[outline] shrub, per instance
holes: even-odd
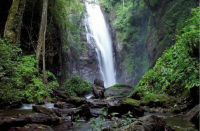
[[[44,85],[42,79],[42,77],[38,77],[38,70],[36,67],[36,63],[35,56],[33,55],[22,56],[21,51],[21,50],[17,45],[11,44],[8,40],[4,39],[0,39],[0,97],[0,104],[4,104],[26,100],[30,102],[36,101],[41,102],[42,102],[45,97],[49,97],[49,93],[51,92],[51,87],[54,86],[58,86],[58,84],[53,74],[47,71],[47,77],[52,77],[52,81],[50,81],[48,85]]]
[[[66,92],[73,96],[79,96],[83,95],[87,93],[90,93],[91,92],[92,84],[86,81],[85,81],[78,77],[74,77],[68,80],[64,83],[65,87],[65,92]]]

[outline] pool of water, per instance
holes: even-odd
[[[145,113],[145,115],[146,115],[150,114],[155,115],[159,117],[163,117],[166,121],[166,124],[169,126],[177,126],[183,128],[191,127],[195,127],[195,125],[189,121],[185,120],[183,120],[180,116],[176,117],[172,117],[174,114],[167,112],[169,113]]]

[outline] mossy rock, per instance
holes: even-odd
[[[174,113],[180,113],[181,111],[181,109],[179,107],[175,107],[171,109],[171,112]]]
[[[69,97],[71,98],[67,98],[65,101],[65,102],[73,104],[77,106],[79,106],[85,103],[86,103],[86,99],[85,98],[77,97]]]
[[[135,104],[140,105],[141,102],[137,100],[129,98],[127,98],[123,100],[123,103],[128,104]]]
[[[136,90],[132,91],[130,95],[128,96],[133,99],[139,100],[143,99],[141,98],[144,97],[145,93],[144,95],[145,91],[143,90],[139,90],[135,91]]]
[[[105,97],[109,97],[113,96],[118,97],[127,97],[131,92],[133,88],[134,87],[132,87],[128,85],[121,84],[117,84],[113,86],[111,86],[111,87],[106,89],[105,94],[104,92]]]
[[[168,108],[174,106],[176,103],[176,99],[177,98],[166,95],[162,94],[155,94],[154,97],[150,98],[146,99],[148,98],[145,98],[145,95],[143,98],[145,99],[142,99],[141,105],[145,105],[151,107],[161,107]]]
[[[125,89],[129,88],[127,89],[133,89],[133,87],[129,85],[125,84],[116,84],[108,88],[111,89],[122,89],[127,88]]]

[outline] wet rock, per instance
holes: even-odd
[[[52,109],[57,116],[59,117],[63,117],[61,113],[63,112],[58,109]]]
[[[33,105],[33,111],[40,113],[42,113],[50,116],[55,119],[58,119],[58,117],[54,111],[52,109],[38,105]]]
[[[77,107],[75,105],[64,102],[58,102],[54,104],[54,107],[61,108],[62,109],[73,108]]]
[[[79,109],[75,112],[73,112],[74,116],[80,115],[78,116],[83,117],[87,120],[89,120],[92,116],[92,115],[90,111],[90,106],[87,104],[85,104],[83,105],[77,108]]]
[[[148,116],[141,117],[139,120],[135,121],[132,123],[126,126],[120,127],[122,128],[115,129],[115,131],[165,131],[165,120],[162,118],[152,115],[146,115]]]
[[[32,123],[39,123],[49,125],[54,125],[58,124],[60,120],[58,119],[56,119],[48,115],[40,113],[36,113],[34,114],[30,114],[24,115],[17,117],[4,117],[0,118],[0,127],[1,131],[6,131],[11,127],[20,127],[18,126],[22,127],[27,124]]]
[[[94,83],[94,85],[104,88],[104,81],[101,80],[97,78],[95,78]]]
[[[66,95],[60,91],[56,90],[57,89],[52,88],[54,94],[58,96],[63,99],[69,98],[70,97]]]
[[[183,119],[186,120],[188,120],[194,123],[195,123],[196,128],[198,129],[199,127],[199,118],[200,108],[200,104],[197,105],[186,114]]]
[[[169,109],[164,109],[166,108],[157,107],[159,108],[149,108],[148,112],[153,113],[164,113],[169,112]]]
[[[92,91],[95,98],[104,98],[104,94],[105,90],[104,83],[102,80],[96,78],[94,81],[94,84],[92,86]]]
[[[37,124],[28,124],[23,127],[12,127],[8,130],[11,131],[55,131],[49,126]]]
[[[104,98],[104,95],[105,89],[102,87],[94,85],[92,85],[92,90],[93,94],[95,97],[96,98]]]
[[[64,100],[66,103],[70,103],[78,107],[79,106],[83,105],[83,104],[87,103],[85,98],[79,97],[72,97],[68,98]]]
[[[96,108],[92,108],[93,109],[90,109],[91,114],[93,117],[97,117],[101,114],[98,112],[102,109]]]
[[[138,105],[124,104],[119,104],[118,106],[114,106],[108,107],[108,112],[109,114],[114,113],[118,113],[120,114],[116,115],[117,117],[128,113],[129,111],[132,112],[133,117],[140,117],[144,115],[144,109],[143,109],[139,106]]]
[[[133,89],[134,88],[130,86],[125,84],[117,84],[115,85],[110,87],[106,89],[105,94],[104,92],[106,98],[107,97],[114,97],[112,96],[119,97],[125,97],[129,95]]]
[[[94,108],[98,108],[107,107],[107,103],[103,100],[95,99],[91,99],[87,100],[87,101],[90,106],[90,107]]]

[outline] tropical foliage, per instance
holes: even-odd
[[[140,89],[144,89],[151,92],[156,93],[167,93],[171,95],[177,94],[180,95],[186,90],[188,90],[192,87],[200,85],[199,80],[199,65],[198,61],[199,39],[199,8],[200,10],[199,6],[198,8],[194,8],[191,12],[191,16],[187,22],[187,25],[181,30],[179,35],[177,36],[177,40],[175,44],[170,48],[166,50],[162,56],[158,60],[153,68],[151,69],[145,74],[137,85],[135,91]]]
[[[5,104],[10,102],[14,102],[25,101],[31,102],[35,101],[42,102],[44,98],[49,97],[51,92],[51,88],[49,87],[54,87],[59,86],[55,77],[52,73],[48,72],[47,75],[48,78],[53,77],[50,80],[48,85],[44,85],[42,79],[42,75],[38,74],[38,70],[36,67],[36,63],[35,56],[33,55],[22,55],[22,51],[21,50],[17,45],[11,44],[8,40],[4,39],[0,39],[0,92],[0,104]]]
[[[66,92],[71,95],[74,96],[80,96],[91,92],[92,86],[92,84],[86,81],[85,81],[78,77],[74,77],[68,80],[64,83],[65,87],[64,91],[65,89],[65,93]]]

